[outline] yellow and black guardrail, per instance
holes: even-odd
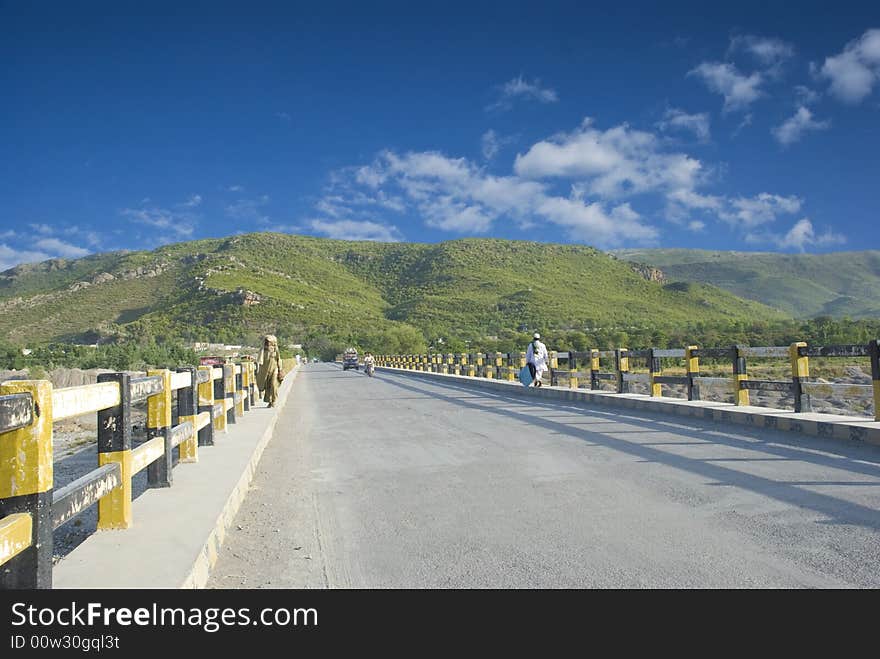
[[[52,587],[53,530],[97,503],[99,530],[128,529],[132,524],[132,476],[146,468],[149,487],[172,487],[176,448],[178,463],[198,462],[199,447],[214,445],[215,437],[255,404],[255,365],[251,360],[217,366],[184,367],[175,372],[159,368],[137,378],[126,372],[99,374],[97,384],[56,389],[47,380],[10,381],[0,384],[0,589],[40,589]],[[97,468],[62,488],[54,490],[52,437],[54,422],[91,413],[97,413]],[[136,447],[132,446],[131,404],[147,400],[147,441]],[[178,422],[172,425],[175,409]]]
[[[750,405],[750,391],[775,391],[792,395],[795,413],[812,412],[811,397],[840,395],[851,397],[874,397],[874,421],[880,421],[880,343],[875,339],[866,344],[811,346],[804,342],[796,342],[786,346],[755,347],[743,345],[715,348],[702,348],[692,345],[682,349],[666,349],[652,348],[637,350],[626,349],[575,351],[549,351],[549,376],[551,385],[559,386],[560,382],[567,381],[569,388],[599,390],[604,382],[611,383],[616,393],[629,393],[631,383],[646,384],[650,397],[663,397],[663,384],[683,386],[687,400],[701,400],[700,386],[722,385],[730,389],[735,406]],[[525,352],[497,353],[398,355],[377,355],[376,360],[378,366],[501,380],[514,381],[525,362]],[[809,357],[834,358],[870,358],[872,385],[823,383],[810,378]],[[752,358],[763,359],[789,359],[792,377],[787,380],[766,380],[750,379],[747,362]],[[700,358],[730,364],[730,377],[708,377],[700,374]],[[671,359],[684,363],[686,375],[663,375],[662,363]],[[636,373],[631,370],[632,363],[643,359],[648,372]],[[558,367],[564,361],[567,368]]]

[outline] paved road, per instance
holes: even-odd
[[[522,587],[526,588],[783,587],[880,587],[880,449],[689,419],[498,397],[493,393],[381,371],[373,378],[328,364],[309,365],[301,371],[213,573],[208,587],[279,588]]]

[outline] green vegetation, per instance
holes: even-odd
[[[0,368],[11,369],[28,369],[32,378],[37,379],[44,378],[46,369],[54,369],[59,367],[84,369],[99,368],[118,370],[144,370],[148,368],[174,368],[180,366],[198,364],[198,357],[194,351],[178,344],[168,343],[159,344],[152,341],[142,344],[132,342],[94,347],[54,343],[34,348],[29,354],[23,355],[20,349],[0,344]]]
[[[697,280],[651,281],[630,263],[589,247],[491,239],[466,239],[434,244],[354,242],[270,233],[257,233],[168,245],[152,251],[96,255],[72,261],[56,260],[0,272],[0,335],[10,348],[8,366],[16,347],[36,348],[54,343],[101,345],[76,349],[80,362],[112,367],[122,364],[173,362],[177,354],[155,355],[148,351],[195,341],[258,345],[261,334],[275,333],[283,345],[302,344],[306,353],[329,360],[349,346],[378,353],[508,351],[522,349],[536,328],[558,349],[734,344],[783,345],[794,340],[856,342],[878,335],[873,322],[795,321],[790,314]],[[43,357],[61,364],[57,351]]]
[[[682,249],[632,249],[613,252],[622,259],[639,262],[660,268],[670,280],[684,282],[699,282],[720,287],[744,298],[760,301],[797,318],[820,316],[863,318],[880,317],[880,304],[876,292],[880,283],[880,251],[871,251],[789,255],[774,253],[713,251]]]

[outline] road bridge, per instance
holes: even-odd
[[[608,406],[553,396],[551,387],[535,390],[447,375],[379,369],[373,378],[329,364],[310,364],[300,371],[209,577],[208,587],[271,588],[370,588],[523,587],[527,588],[880,587],[880,448],[869,443],[695,417]]]

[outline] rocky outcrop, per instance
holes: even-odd
[[[664,272],[658,268],[639,263],[632,263],[631,265],[632,269],[646,280],[662,283],[666,282],[667,278]]]

